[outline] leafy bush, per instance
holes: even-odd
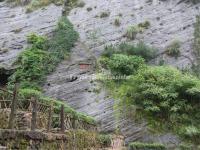
[[[30,48],[21,53],[19,57],[18,56],[17,64],[19,64],[20,65],[18,69],[16,71],[11,77],[11,80],[13,81],[24,82],[22,81],[29,82],[35,82],[33,83],[37,86],[34,88],[38,89],[39,84],[44,80],[45,76],[48,72],[52,66],[50,66],[52,59],[49,53],[46,51],[45,51],[34,47]]]
[[[142,116],[146,118],[149,122],[149,126],[157,129],[158,125],[161,130],[171,130],[178,134],[178,135],[183,136],[183,134],[179,134],[182,126],[192,124],[198,127],[200,122],[199,121],[200,92],[200,80],[192,75],[182,73],[178,70],[172,67],[162,66],[156,67],[148,67],[144,67],[139,69],[137,73],[122,83],[115,93],[117,97],[122,97],[120,104],[126,103],[123,105],[130,106],[134,106],[136,114],[135,118]],[[198,144],[199,138],[197,135],[196,139],[189,137],[187,138],[194,139],[190,141]]]
[[[73,26],[68,19],[64,18],[61,18],[55,31],[52,37],[48,42],[48,46],[47,48],[49,52],[50,52],[54,59],[53,64],[56,65],[62,60],[65,58],[65,55],[69,55],[68,54],[73,46],[74,46],[74,44],[77,40],[79,36],[77,32],[74,30]]]
[[[44,49],[46,45],[47,38],[40,36],[36,35],[35,33],[31,33],[31,34],[27,36],[27,41],[30,45],[31,43],[33,47],[36,48],[40,49]]]
[[[151,143],[144,143],[138,142],[134,142],[130,144],[129,145],[130,150],[166,150],[166,148],[163,144],[155,143],[149,144]]]
[[[11,76],[10,81],[11,82],[16,81],[20,82],[22,88],[25,88],[30,87],[38,90],[40,89],[40,85],[44,80],[47,74],[53,71],[57,64],[62,60],[63,60],[65,55],[69,53],[71,48],[72,48],[78,37],[78,36],[77,32],[73,30],[73,26],[72,25],[67,19],[63,18],[59,21],[57,29],[54,32],[54,33],[53,37],[49,40],[47,40],[47,38],[42,37],[35,34],[30,34],[28,37],[28,41],[31,45],[31,47],[27,48],[25,51],[20,54],[16,63],[19,66],[15,73]]]
[[[111,142],[112,138],[111,140],[111,135],[105,134],[102,134],[98,135],[97,139],[102,146],[105,147],[110,147],[111,146]]]
[[[121,52],[126,53],[128,55],[134,55],[143,57],[146,61],[148,61],[156,57],[156,50],[153,48],[149,46],[144,44],[144,42],[140,41],[139,43],[135,45],[131,45],[126,43],[123,43],[119,45],[119,50],[120,48]]]
[[[149,21],[145,21],[145,22],[140,23],[137,25],[133,25],[129,26],[126,30],[125,36],[131,40],[134,40],[135,39],[137,34],[139,33],[143,33],[144,31],[145,30],[149,28],[150,24],[150,22]]]
[[[194,145],[190,144],[181,144],[179,145],[177,150],[195,150],[195,149]]]
[[[120,23],[120,18],[115,18],[114,23],[115,26],[120,26],[121,22]]]
[[[149,21],[145,21],[145,22],[140,23],[139,22],[138,27],[146,29],[148,29],[150,25],[151,25]]]
[[[33,11],[38,9],[42,7],[44,7],[52,3],[53,3],[57,5],[62,5],[63,1],[61,0],[30,0],[30,2],[25,4],[27,5],[26,9],[27,14],[28,13],[33,12]],[[18,2],[15,4],[19,5],[22,5],[22,2]]]
[[[81,119],[89,123],[95,123],[95,120],[92,118],[83,114],[77,112],[63,102],[45,97],[41,94],[41,85],[44,81],[46,75],[53,71],[57,64],[64,59],[64,56],[68,54],[76,41],[78,37],[77,31],[74,31],[72,24],[66,18],[62,18],[59,22],[57,27],[52,37],[48,40],[47,38],[33,34],[28,35],[28,43],[32,45],[20,54],[16,63],[19,66],[14,73],[10,78],[9,85],[12,86],[12,83],[16,81],[20,83],[19,96],[22,101],[22,105],[25,105],[25,100],[29,99],[32,97],[34,97],[41,102],[47,104],[53,104],[55,112],[58,114],[62,105],[64,105],[65,112],[72,115],[72,117]]]
[[[142,28],[137,27],[139,26],[129,26],[126,30],[126,31],[125,35],[128,39],[133,40],[135,39],[137,34],[140,33],[141,33],[143,32]]]
[[[182,136],[186,138],[187,139],[192,139],[192,141],[196,141],[196,143],[200,143],[199,141],[200,137],[200,129],[196,128],[198,127],[192,126],[188,126],[184,128],[181,132]]]
[[[131,87],[128,92],[131,96],[135,104],[143,108],[145,112],[150,113],[153,117],[153,115],[161,118],[170,119],[174,113],[182,115],[188,112],[192,113],[199,102],[200,94],[199,95],[200,89],[200,80],[190,75],[185,74],[185,75],[176,69],[171,67],[165,67],[159,66],[161,67],[149,67],[139,70],[137,75],[133,76],[128,83],[131,83]]]
[[[123,75],[130,75],[135,73],[139,68],[140,67],[143,65],[144,65],[144,59],[140,57],[136,56],[128,56],[120,54],[114,54],[110,59],[108,62],[108,65],[112,73],[116,75],[118,74]]]
[[[17,5],[27,5],[26,9],[26,13],[28,13],[33,12],[33,11],[43,7],[48,6],[48,5],[53,3],[53,4],[57,5],[61,5],[65,2],[62,0],[30,0],[26,1],[22,0],[7,0],[10,2],[14,2],[16,6]],[[78,4],[78,0],[68,0],[68,4],[67,2],[69,8],[71,9],[71,8],[76,6],[79,7],[83,7],[84,5],[84,3],[83,2],[79,2]]]
[[[180,48],[181,46],[179,41],[177,40],[175,41],[174,41],[168,46],[166,51],[169,56],[172,56],[176,58],[180,55]]]
[[[119,54],[130,55],[134,55],[143,57],[146,61],[148,61],[154,58],[155,58],[156,54],[156,50],[153,48],[146,45],[142,42],[137,43],[139,44],[133,45],[125,43],[122,43],[117,46],[110,45],[110,46],[105,47],[105,50],[102,55],[106,57],[110,57],[114,54]]]
[[[103,12],[100,14],[100,18],[104,18],[109,16],[110,14],[110,12]]]

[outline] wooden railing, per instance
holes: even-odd
[[[38,113],[43,114],[45,114],[48,120],[48,121],[46,129],[49,133],[52,129],[52,121],[54,116],[55,118],[54,110],[55,108],[51,105],[43,104],[33,97],[31,99],[23,100],[18,99],[18,88],[16,83],[15,87],[13,92],[3,89],[0,89],[5,95],[9,94],[8,98],[2,98],[2,96],[0,96],[0,109],[11,109],[8,126],[9,130],[14,128],[14,124],[16,117],[16,112],[19,110],[27,111],[32,113],[31,124],[31,130],[33,130],[37,129],[37,117]],[[96,125],[88,123],[89,122],[72,117],[71,115],[64,112],[64,105],[62,105],[60,109],[60,113],[56,115],[60,121],[60,132],[63,133],[67,130],[74,129],[82,129],[95,131],[97,130]]]

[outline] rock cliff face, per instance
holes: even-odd
[[[52,5],[43,9],[36,11],[32,13],[28,14],[25,13],[25,8],[21,7],[10,7],[7,3],[3,2],[0,2],[0,68],[10,69],[11,68],[13,63],[16,59],[20,52],[27,46],[26,43],[26,36],[30,33],[35,32],[42,35],[46,35],[52,32],[52,29],[54,29],[56,24],[57,24],[57,21],[61,14],[61,8],[56,6]]]
[[[49,76],[43,90],[48,95],[65,101],[77,110],[93,116],[101,123],[101,130],[106,131],[113,131],[117,126],[126,138],[126,142],[135,140],[152,141],[156,141],[168,144],[170,146],[176,145],[179,141],[176,137],[170,134],[159,135],[155,136],[150,134],[146,131],[146,123],[136,123],[131,120],[124,117],[116,120],[115,114],[120,111],[113,108],[115,101],[107,96],[105,89],[91,78],[95,73],[94,67],[84,70],[79,67],[84,62],[93,63],[103,50],[105,45],[120,43],[128,40],[123,36],[128,25],[136,25],[148,19],[151,24],[150,28],[142,34],[138,34],[135,41],[142,40],[151,45],[159,49],[158,57],[153,61],[158,64],[160,60],[164,59],[165,63],[183,68],[190,66],[195,59],[192,53],[193,23],[195,22],[195,17],[199,12],[199,4],[195,5],[177,0],[160,1],[155,0],[85,0],[86,5],[82,8],[76,8],[71,11],[69,18],[75,26],[80,35],[80,40],[72,51],[72,54],[69,60],[63,61],[58,67],[56,71]],[[53,5],[26,15],[22,7],[9,8],[4,2],[0,2],[0,50],[0,65],[9,68],[18,55],[26,45],[25,38],[29,32],[36,32],[42,34],[49,34],[54,27],[61,12],[61,8]],[[175,39],[181,40],[181,56],[176,59],[172,57],[168,57],[164,52],[167,46]],[[122,24],[118,27],[114,25],[114,20],[119,17]],[[109,15],[106,17],[100,17],[105,11]]]
[[[93,1],[89,0],[85,0],[86,4],[85,8],[77,8],[72,11],[70,17],[71,21],[75,24],[81,36],[81,40],[85,43],[92,49],[96,56],[100,55],[105,45],[107,45],[121,42],[127,40],[123,36],[128,26],[132,25],[136,25],[147,20],[151,23],[151,27],[142,34],[137,36],[137,40],[142,40],[146,43],[151,45],[159,49],[158,58],[154,61],[158,63],[160,59],[164,59],[166,64],[177,66],[181,68],[184,68],[191,65],[191,62],[194,61],[194,57],[192,53],[193,23],[195,22],[195,17],[199,12],[199,4],[197,5],[184,1],[178,0],[123,0],[97,0]],[[167,56],[164,52],[166,48],[173,40],[179,40],[181,43],[181,56],[177,59]],[[120,19],[121,24],[118,28],[114,25],[114,21],[116,18]],[[109,16],[102,18],[100,17],[103,12],[109,13]],[[92,8],[92,11],[87,11],[87,8]]]

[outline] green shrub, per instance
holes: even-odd
[[[99,59],[99,63],[103,68],[108,69],[109,69],[108,66],[109,60],[111,60],[107,57],[102,57]]]
[[[126,31],[125,35],[128,39],[133,40],[135,39],[137,34],[140,33],[141,33],[143,32],[142,28],[137,27],[139,26],[129,26],[126,30]]]
[[[166,150],[166,148],[163,144],[155,143],[149,144],[151,143],[144,143],[138,142],[134,142],[130,144],[129,145],[130,150]]]
[[[109,45],[111,46],[106,46],[104,51],[102,55],[106,57],[110,57],[114,54],[119,54],[130,55],[134,55],[143,57],[146,61],[148,61],[156,57],[156,50],[153,48],[144,44],[143,42],[139,42],[138,44],[134,45],[129,44],[125,43],[121,43],[121,44],[117,46]]]
[[[103,56],[110,58],[113,54],[119,54],[120,53],[118,49],[116,49],[118,48],[113,45],[108,45],[110,46],[106,46],[104,52],[103,50],[102,56]]]
[[[115,18],[114,23],[115,26],[120,26],[121,23],[119,18]]]
[[[144,31],[145,30],[149,28],[150,24],[150,22],[148,21],[144,21],[146,22],[140,23],[137,25],[132,25],[127,28],[126,31],[125,35],[128,39],[133,40],[135,39],[137,34],[139,33],[143,33]]]
[[[74,30],[73,26],[68,19],[64,18],[61,18],[55,31],[54,30],[54,35],[52,37],[48,42],[48,48],[47,48],[49,52],[50,52],[54,59],[54,62],[52,62],[56,65],[62,60],[64,59],[67,54],[71,51],[71,49],[74,45],[74,44],[77,40],[79,36],[77,32]]]
[[[61,0],[31,0],[30,3],[27,3],[26,12],[29,13],[42,7],[44,7],[52,3],[56,4],[57,5],[62,5],[63,1]],[[18,2],[15,4],[19,5],[22,5],[22,2]]]
[[[172,56],[176,58],[180,55],[180,48],[181,46],[179,41],[177,40],[174,41],[168,46],[166,51],[169,56]]]
[[[173,114],[179,114],[181,115],[186,114],[189,110],[192,114],[192,110],[195,110],[195,105],[199,104],[200,80],[190,75],[185,75],[176,69],[169,67],[165,67],[159,66],[161,67],[149,67],[139,70],[137,75],[132,77],[128,83],[132,83],[131,88],[128,95],[131,95],[134,103],[144,109],[144,111],[158,117],[168,119],[172,118]]]
[[[146,29],[148,29],[150,26],[151,25],[149,21],[145,21],[145,22],[140,23],[139,22],[138,27]]]
[[[40,91],[32,89],[27,89],[23,88],[25,89],[20,89],[19,94],[22,99],[26,100],[27,99],[31,99],[31,97],[34,97],[39,99],[42,95],[42,93]]]
[[[27,41],[30,45],[31,43],[33,47],[36,48],[40,49],[44,49],[46,45],[47,38],[40,36],[36,35],[35,33],[31,33],[31,34],[27,36]]]
[[[111,145],[111,139],[112,141],[111,137],[112,139],[111,135],[105,134],[101,134],[99,135],[98,135],[97,139],[102,146],[105,147],[110,147]]]
[[[177,150],[195,150],[194,145],[190,144],[181,144],[179,145]]]
[[[105,18],[109,16],[110,14],[110,12],[103,12],[100,14],[100,18]]]
[[[130,75],[135,73],[139,68],[140,67],[144,65],[144,59],[140,57],[136,56],[128,56],[120,54],[114,54],[110,59],[108,63],[108,65],[112,73],[116,75],[120,74],[121,75]]]
[[[193,143],[195,140],[196,143],[200,143],[199,141],[200,139],[200,129],[196,128],[198,127],[192,126],[188,126],[184,128],[181,132],[182,137],[183,137],[187,139],[192,139]]]
[[[72,25],[67,19],[63,18],[59,21],[57,29],[54,32],[54,33],[53,37],[49,40],[47,40],[47,38],[42,37],[35,34],[30,34],[28,37],[28,42],[32,45],[20,54],[16,63],[19,66],[15,73],[10,77],[10,82],[16,81],[20,82],[22,88],[26,88],[30,87],[39,90],[40,88],[40,84],[42,84],[47,74],[48,74],[54,70],[58,63],[64,59],[65,55],[69,53],[71,48],[72,48],[78,37],[78,36],[77,32],[73,30],[73,26]]]
[[[10,2],[14,3],[16,5],[26,5],[26,13],[28,13],[33,12],[33,11],[43,7],[48,6],[48,5],[53,3],[53,4],[57,5],[61,5],[65,2],[62,0],[32,0],[28,1],[20,0],[7,0]],[[83,7],[84,5],[84,3],[82,2],[77,1],[79,0],[68,0],[68,8],[69,10],[74,7]]]
[[[46,51],[33,47],[31,48],[30,48],[21,53],[19,57],[18,58],[17,63],[19,66],[15,73],[10,77],[11,81],[16,81],[21,82],[25,81],[26,82],[33,82],[37,89],[39,88],[38,85],[38,84],[42,83],[46,75],[52,66],[49,64],[52,64],[52,58],[50,54]],[[30,85],[32,86],[31,83]]]
[[[52,37],[48,40],[47,38],[34,34],[30,34],[27,41],[31,45],[20,54],[16,63],[19,66],[10,78],[9,80],[9,84],[12,88],[14,82],[16,81],[20,83],[19,95],[22,103],[22,105],[26,105],[27,100],[34,96],[38,100],[43,103],[48,104],[52,103],[55,109],[55,113],[59,114],[61,106],[64,104],[65,112],[72,115],[72,117],[81,119],[89,123],[95,123],[94,119],[86,115],[77,112],[63,102],[45,97],[41,94],[41,86],[45,79],[46,75],[52,72],[55,68],[59,62],[61,62],[64,58],[70,51],[76,41],[77,41],[78,35],[76,31],[74,31],[72,24],[66,18],[62,18],[59,22],[57,27],[54,32]]]
[[[135,45],[131,45],[126,43],[123,43],[119,45],[119,48],[122,53],[126,53],[128,55],[134,55],[143,57],[146,61],[148,61],[156,57],[156,49],[153,48],[149,46],[144,44],[145,43],[140,41],[139,43]]]

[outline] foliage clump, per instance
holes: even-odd
[[[128,26],[127,30],[126,28],[125,37],[126,37],[131,40],[134,40],[135,39],[137,34],[139,33],[143,33],[145,30],[149,28],[151,24],[150,23],[149,21],[144,21],[146,22],[139,23],[138,25],[134,25]]]
[[[46,76],[48,74],[53,71],[59,62],[63,60],[73,46],[75,41],[77,40],[78,36],[77,32],[74,31],[73,28],[72,24],[66,19],[63,18],[59,21],[57,29],[55,30],[53,35],[51,39],[49,41],[47,38],[34,34],[30,34],[28,37],[28,43],[31,44],[26,50],[20,54],[16,63],[19,66],[14,74],[10,77],[10,82],[17,81],[22,85],[22,88],[27,88],[27,86],[32,88],[35,89],[39,89],[39,88]]]
[[[184,119],[180,116],[187,116],[188,112],[194,115],[197,110],[197,104],[199,104],[200,92],[200,80],[192,76],[187,74],[183,74],[175,68],[169,67],[161,66],[159,67],[149,67],[139,70],[137,75],[133,76],[127,83],[130,87],[129,91],[126,91],[131,95],[132,102],[142,108],[146,113],[151,114],[151,116],[156,116],[161,119],[164,118],[171,121],[171,122],[182,121],[184,122]]]
[[[200,144],[200,140],[199,142],[200,136],[200,129],[194,126],[188,126],[184,127],[180,133],[183,137],[189,141],[190,140],[191,140],[196,143]]]
[[[105,51],[100,62],[104,68],[110,70],[113,75],[123,73],[129,77],[124,80],[120,82],[110,81],[105,82],[108,88],[112,89],[111,93],[119,99],[121,96],[121,100],[118,107],[123,106],[127,106],[127,109],[134,109],[134,115],[136,120],[142,116],[149,121],[149,127],[154,128],[160,127],[161,131],[169,130],[174,132],[184,138],[190,138],[192,142],[199,142],[199,137],[196,135],[199,131],[200,125],[199,127],[200,120],[199,116],[200,112],[198,108],[199,108],[200,104],[200,82],[199,78],[188,73],[184,73],[177,69],[173,67],[167,66],[151,66],[140,61],[131,60],[138,65],[133,67],[134,71],[130,69],[129,64],[127,60],[132,56],[134,56],[138,59],[142,57],[149,61],[151,57],[146,56],[147,51],[137,51],[137,46],[131,46],[123,43],[118,47],[112,46],[106,47]],[[198,130],[190,130],[196,133],[192,132],[193,136],[185,136],[181,133],[188,125],[192,125]],[[184,133],[189,133],[188,130],[184,130]],[[110,61],[113,66],[109,66]],[[112,87],[116,87],[114,91]]]
[[[100,18],[104,18],[109,17],[110,13],[111,12],[103,12],[100,14]]]
[[[167,55],[172,56],[176,58],[179,56],[180,56],[180,48],[181,46],[179,41],[177,40],[173,41],[167,48],[166,51]]]
[[[145,29],[148,29],[150,26],[151,25],[149,21],[145,21],[143,22],[138,24],[138,27]]]
[[[120,18],[118,16],[116,19],[115,17],[114,24],[116,26],[120,26],[121,24]]]
[[[129,26],[126,30],[126,31],[125,35],[128,39],[133,40],[135,39],[137,34],[140,33],[144,32],[142,30],[142,29],[137,26],[133,25],[131,26]]]
[[[121,54],[114,54],[110,59],[108,62],[108,66],[112,73],[116,75],[127,75],[134,74],[139,68],[141,66],[144,64],[144,59],[140,57],[136,56],[129,56]]]
[[[49,40],[45,37],[37,35],[33,33],[27,36],[27,42],[30,44],[28,48],[23,51],[19,56],[15,64],[19,66],[10,78],[9,81],[9,86],[12,87],[14,82],[20,83],[20,87],[19,91],[20,99],[22,99],[22,105],[26,105],[26,100],[34,96],[38,100],[43,103],[49,104],[49,103],[53,104],[55,113],[59,113],[62,104],[63,106],[64,104],[65,112],[70,114],[74,117],[85,121],[89,123],[95,123],[94,119],[83,114],[77,112],[63,102],[45,97],[42,94],[41,86],[45,79],[48,74],[52,72],[59,63],[69,54],[71,49],[74,45],[78,38],[78,33],[73,29],[73,25],[65,18],[61,18],[56,29],[54,31],[52,36]]]
[[[64,2],[64,0],[7,0],[8,3],[10,3],[15,6],[20,6],[18,5],[26,6],[26,13],[30,13],[33,12],[33,11],[46,6],[51,5],[49,4],[62,5]],[[75,0],[68,0],[68,6],[70,9],[74,7],[83,7],[85,5],[83,1]]]
[[[155,143],[146,143],[136,142],[132,142],[134,143],[130,143],[129,146],[130,150],[166,150],[166,148],[163,144]]]
[[[102,147],[110,147],[112,142],[112,136],[108,134],[99,134],[97,137],[97,141],[99,142]]]
[[[143,58],[147,61],[148,61],[156,57],[156,49],[153,48],[145,44],[143,43],[145,42],[139,42],[139,43],[135,45],[126,43],[122,43],[117,46],[110,45],[110,46],[105,47],[105,51],[103,52],[103,56],[107,57],[111,57],[114,54],[122,54],[126,55],[139,56]]]

